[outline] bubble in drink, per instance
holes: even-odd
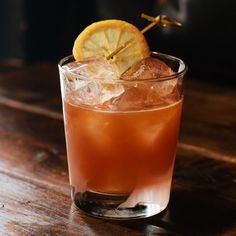
[[[75,61],[62,67],[67,71],[66,76],[69,81],[70,90],[74,91],[73,92],[73,101],[87,105],[97,105],[102,104],[107,101],[122,94],[124,90],[123,86],[113,81],[119,79],[114,69],[105,58],[101,57],[93,57],[82,61]]]

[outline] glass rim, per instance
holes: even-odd
[[[120,79],[113,79],[105,80],[102,78],[96,78],[97,81],[102,80],[107,82],[124,83],[144,82],[161,82],[170,80],[175,79],[182,78],[186,73],[188,69],[188,67],[186,63],[182,60],[179,58],[168,54],[152,51],[151,53],[151,57],[154,56],[158,56],[158,55],[169,59],[173,61],[175,61],[179,63],[181,68],[180,71],[176,72],[174,72],[174,74],[166,76],[161,76],[157,78],[143,79],[124,80]],[[65,72],[76,75],[76,74],[67,70],[63,68],[63,64],[67,61],[71,59],[74,59],[73,55],[69,55],[64,57],[58,62],[58,68],[64,72]],[[91,79],[88,79],[84,78],[80,80],[88,81],[87,80],[91,81]]]

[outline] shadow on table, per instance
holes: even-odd
[[[142,235],[202,235],[200,236],[209,235],[221,235],[224,233],[233,233],[233,227],[235,230],[236,224],[236,204],[230,201],[222,198],[215,192],[211,190],[192,190],[190,191],[182,189],[175,189],[172,193],[170,202],[168,208],[158,215],[145,219],[132,220],[128,221],[107,220],[105,221],[115,225],[120,226],[134,230]],[[89,223],[89,219],[85,217],[84,220],[92,229],[94,225]]]
[[[183,189],[179,189],[172,192],[171,199],[170,203],[168,207],[167,213],[161,220],[169,223],[179,230],[181,232],[186,234],[191,233],[195,232],[196,235],[220,235],[227,231],[229,234],[231,229],[236,227],[236,207],[235,202],[224,198],[220,196],[217,190],[202,189],[198,189],[189,191]],[[155,220],[154,219],[149,222],[154,224]]]

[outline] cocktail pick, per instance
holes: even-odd
[[[165,15],[160,15],[156,17],[153,17],[143,13],[141,15],[142,18],[147,19],[147,20],[153,22],[151,23],[143,29],[142,28],[141,33],[144,33],[154,26],[158,24],[163,27],[172,26],[177,27],[181,27],[182,25],[181,23],[177,21],[172,19]]]
[[[181,23],[177,21],[172,19],[165,15],[159,15],[155,17],[150,16],[146,14],[142,13],[141,16],[141,17],[146,19],[149,21],[151,21],[151,23],[141,30],[142,35],[143,34],[154,26],[157,25],[159,25],[163,27],[172,26],[177,27],[181,27],[182,25]],[[133,38],[122,45],[114,51],[109,55],[105,58],[108,60],[110,60],[111,59],[123,49],[132,44]]]

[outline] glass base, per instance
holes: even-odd
[[[127,220],[150,217],[157,214],[164,210],[167,207],[160,207],[160,205],[151,203],[141,202],[137,204],[133,207],[128,208],[124,207],[120,207],[121,204],[126,201],[129,195],[117,194],[107,194],[91,191],[87,191],[82,193],[74,192],[74,188],[72,186],[72,198],[74,203],[77,208],[83,212],[92,216],[105,219],[123,220]]]

